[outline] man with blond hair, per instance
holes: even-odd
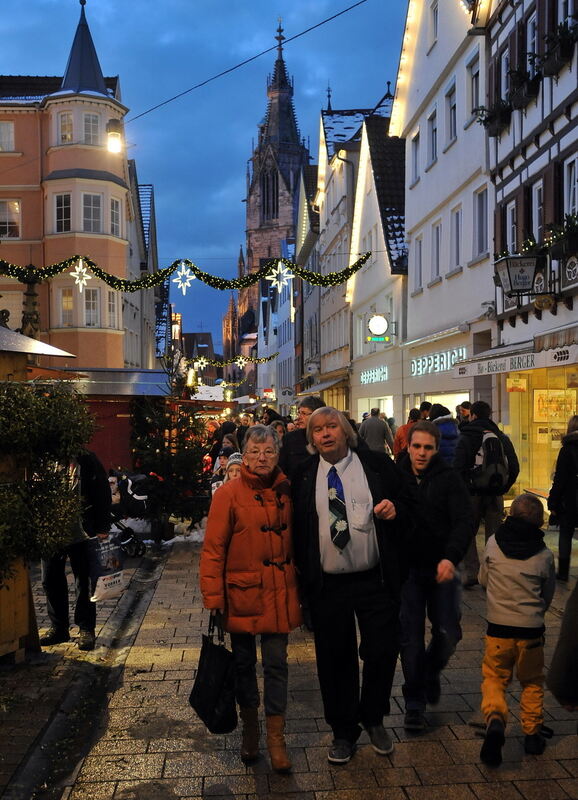
[[[387,454],[357,448],[357,435],[343,414],[330,406],[313,411],[307,426],[308,449],[312,456],[294,477],[292,488],[294,507],[294,545],[303,601],[310,615],[314,633],[318,674],[326,721],[332,729],[334,738],[327,757],[331,764],[346,764],[354,754],[362,725],[367,732],[374,750],[382,756],[393,751],[393,742],[383,725],[383,716],[389,713],[391,687],[399,648],[399,600],[404,568],[404,541],[408,516],[409,493],[403,478]],[[358,653],[363,663],[362,685],[360,689]],[[360,632],[359,651],[356,624]]]

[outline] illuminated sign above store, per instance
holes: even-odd
[[[545,350],[538,352],[530,352],[515,354],[507,354],[497,358],[478,360],[456,365],[454,369],[454,377],[457,378],[497,374],[509,372],[528,370],[568,364],[578,363],[578,345],[570,345],[567,347]]]
[[[388,369],[387,365],[381,365],[381,366],[361,372],[360,377],[360,384],[367,384],[388,381]]]
[[[456,362],[463,360],[467,357],[466,352],[466,346],[444,351],[440,351],[416,358],[410,360],[410,366],[412,377],[435,373],[450,371]]]

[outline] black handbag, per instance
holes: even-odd
[[[195,681],[189,697],[189,703],[210,732],[216,734],[231,733],[237,726],[238,719],[235,698],[235,672],[232,652],[226,648],[220,614],[210,616],[208,634],[202,636],[202,644]],[[215,626],[217,630],[217,644],[214,640]]]

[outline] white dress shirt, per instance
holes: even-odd
[[[380,561],[373,514],[373,500],[362,464],[356,453],[349,449],[345,457],[333,465],[320,457],[316,483],[316,507],[319,523],[319,539],[321,564],[324,572],[333,573],[359,572],[373,568]],[[350,540],[341,552],[331,541],[329,513],[328,472],[334,465],[343,486]]]

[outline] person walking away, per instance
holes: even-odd
[[[67,547],[41,562],[42,583],[46,598],[47,610],[51,624],[48,630],[40,638],[41,646],[49,646],[69,641],[70,633],[68,586],[65,569],[68,557],[75,581],[76,598],[74,620],[79,629],[78,648],[87,652],[95,648],[96,603],[91,602],[90,555],[90,538],[98,536],[107,537],[111,524],[112,496],[107,474],[102,464],[93,452],[88,451],[79,455],[76,460],[78,468],[82,503],[81,523],[74,541]]]
[[[440,431],[441,437],[439,445],[439,454],[451,465],[453,461],[459,433],[457,422],[452,416],[448,408],[438,403],[432,405],[429,416],[429,420],[437,425]]]
[[[286,773],[291,767],[284,736],[288,676],[287,653],[288,633],[302,623],[292,545],[292,509],[287,478],[278,467],[280,442],[277,433],[269,427],[257,425],[250,428],[245,437],[241,477],[228,481],[216,493],[210,509],[200,563],[200,582],[204,607],[223,616],[223,626],[230,634],[236,674],[236,695],[242,721],[241,759],[249,763],[259,756],[259,732],[258,711],[260,702],[256,672],[256,637],[260,635],[261,657],[264,674],[264,700],[268,749],[273,770]]]
[[[557,458],[553,484],[548,497],[548,509],[554,513],[559,525],[558,562],[557,578],[562,581],[568,581],[571,559],[573,535],[578,519],[578,415],[573,415],[569,421],[566,435],[562,440],[562,445]]]
[[[308,419],[315,410],[324,406],[323,401],[317,396],[307,396],[300,401],[296,421],[296,430],[287,433],[283,438],[279,461],[279,467],[285,473],[291,482],[295,472],[299,470],[304,463],[310,459],[310,454],[307,450],[306,428]]]
[[[299,574],[302,602],[310,614],[314,635],[317,669],[326,720],[334,736],[327,759],[331,764],[345,764],[353,757],[362,726],[367,730],[373,749],[382,756],[393,751],[393,741],[383,725],[383,717],[389,713],[391,688],[399,649],[399,601],[405,566],[404,546],[408,537],[410,490],[394,463],[382,452],[357,447],[357,436],[342,413],[334,408],[324,407],[313,412],[308,421],[307,434],[309,451],[314,455],[295,475],[292,487],[295,515],[294,532],[295,558]],[[364,664],[361,691],[359,679],[359,657]],[[356,624],[360,631],[359,651]]]
[[[452,467],[461,474],[472,496],[476,534],[483,519],[486,542],[497,530],[503,519],[504,513],[503,495],[507,493],[516,481],[519,473],[519,462],[511,441],[498,427],[491,418],[491,407],[484,401],[475,401],[471,407],[471,422],[463,425],[457,442]],[[475,536],[467,552],[463,563],[465,574],[464,587],[469,588],[478,583],[479,559]]]
[[[408,435],[411,428],[421,417],[419,410],[420,409],[414,408],[409,411],[408,422],[398,427],[394,439],[393,454],[397,462],[403,453],[407,452],[408,442]]]
[[[441,694],[440,674],[455,651],[461,637],[461,582],[458,567],[474,534],[472,506],[468,490],[461,478],[444,460],[439,449],[440,429],[430,421],[418,421],[409,430],[408,452],[399,460],[399,468],[406,473],[417,495],[417,502],[413,510],[416,534],[411,553],[409,575],[401,590],[401,659],[404,677],[403,694],[406,708],[404,728],[416,731],[423,730],[426,724],[424,715],[426,704],[437,705]],[[426,650],[424,639],[426,612],[431,626],[431,639]]]
[[[391,431],[387,422],[379,416],[380,413],[379,408],[372,408],[370,412],[370,416],[363,421],[359,429],[359,437],[365,441],[370,450],[377,452],[393,452],[393,437]]]
[[[525,753],[539,755],[545,750],[545,739],[541,732],[543,720],[544,648],[544,617],[555,592],[554,557],[544,543],[543,524],[543,508],[539,499],[529,494],[521,494],[511,503],[510,515],[487,542],[479,572],[480,583],[486,589],[487,611],[487,629],[482,669],[483,678],[481,707],[486,723],[486,732],[480,755],[481,760],[489,766],[499,766],[502,760],[502,749],[508,713],[506,690],[512,679],[515,668],[522,689],[520,699],[521,717]]]

